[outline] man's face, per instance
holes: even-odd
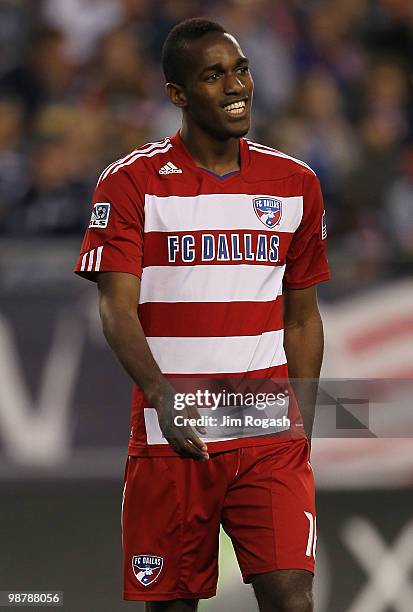
[[[247,60],[235,39],[230,34],[212,33],[190,43],[187,50],[188,64],[186,71],[187,76],[184,88],[187,103],[185,108],[195,123],[221,140],[243,136],[248,132],[250,125],[250,114],[254,87]]]

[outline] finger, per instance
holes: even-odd
[[[207,445],[198,438],[192,428],[187,426],[175,426],[170,423],[166,425],[163,425],[162,430],[164,436],[168,442],[177,453],[182,456],[200,459],[201,458],[208,459]],[[187,445],[189,441],[191,444]]]
[[[179,448],[184,450],[184,452],[189,452],[191,457],[199,459],[201,458],[208,459],[209,457],[207,447],[205,443],[197,437],[194,431],[189,427],[185,427],[179,432],[179,436],[175,436],[175,441]]]
[[[205,443],[198,437],[192,427],[186,426],[173,429],[171,428],[169,435],[178,439],[179,440],[189,440],[194,443],[194,445],[203,451],[207,452],[207,447]]]
[[[201,418],[201,416],[196,406],[189,406],[187,410],[188,416],[197,420],[198,423]],[[206,430],[204,426],[200,424],[196,424],[195,428],[198,432],[205,435],[206,434]]]
[[[177,454],[183,458],[189,458],[197,460],[205,460],[209,458],[208,456],[203,453],[189,441],[181,441],[177,442],[176,439],[172,445]]]
[[[193,458],[193,456],[191,452],[192,450],[189,445],[184,441],[179,441],[179,442],[174,438],[167,440],[169,444],[177,454],[182,458]]]
[[[206,445],[199,440],[192,429],[188,427],[173,428],[171,427],[164,434],[168,442],[172,447],[180,456],[188,458],[195,458],[199,459],[204,458],[208,458],[208,455]]]
[[[209,454],[206,449],[202,451],[193,444],[191,440],[189,440],[188,443],[194,450],[195,453],[196,451],[196,456],[194,456],[195,459],[203,461],[209,459]]]
[[[209,457],[207,445],[201,440],[196,436],[194,432],[190,432],[192,433],[186,439],[206,457]]]

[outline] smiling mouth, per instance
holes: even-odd
[[[235,116],[243,114],[246,109],[246,102],[247,101],[243,100],[242,101],[234,102],[223,107],[225,111],[229,114],[233,116]]]

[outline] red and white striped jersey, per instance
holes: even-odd
[[[126,272],[141,277],[141,286],[138,315],[154,357],[166,377],[221,377],[287,378],[288,374],[283,342],[282,301],[283,288],[300,289],[327,280],[330,276],[325,250],[325,231],[323,201],[318,179],[306,164],[274,149],[244,139],[240,139],[240,171],[221,177],[196,166],[178,133],[161,141],[146,145],[108,166],[100,176],[94,195],[91,223],[85,235],[75,272],[94,281],[98,271]],[[175,454],[161,435],[155,410],[149,406],[136,384],[133,389],[129,453],[137,455]],[[264,442],[259,438],[241,438],[207,444],[210,452]]]

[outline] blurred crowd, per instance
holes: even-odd
[[[171,26],[185,17],[206,16],[219,22],[238,37],[251,62],[255,85],[253,138],[308,162],[319,175],[324,191],[329,237],[329,257],[335,273],[329,291],[337,295],[411,272],[413,264],[413,0],[0,0],[0,236],[81,236],[89,213],[89,202],[96,179],[105,165],[143,144],[176,132],[180,116],[165,98],[160,58],[162,43]]]

